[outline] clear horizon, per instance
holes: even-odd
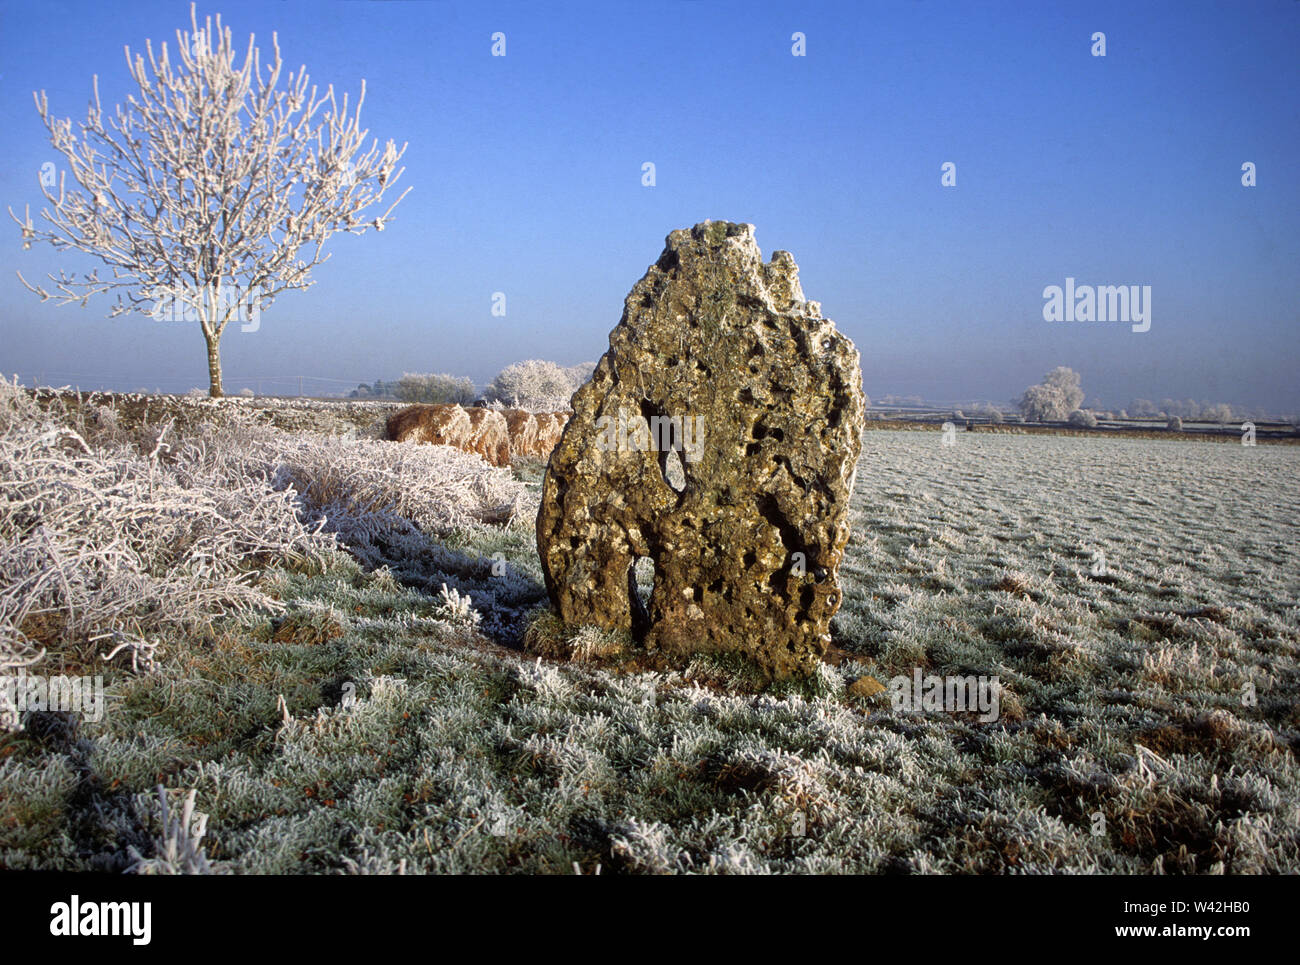
[[[1058,364],[1080,372],[1088,406],[1123,408],[1133,399],[1192,399],[1284,414],[1298,413],[1296,267],[1300,262],[1300,186],[1292,173],[1300,142],[1300,2],[989,5],[958,3],[826,4],[810,11],[684,0],[648,12],[636,7],[295,2],[199,4],[199,19],[220,13],[242,57],[251,32],[265,57],[275,30],[288,70],[304,64],[313,83],[353,95],[368,84],[362,120],[372,139],[408,142],[401,184],[413,187],[385,233],[334,237],[310,291],[280,295],[252,334],[232,326],[221,343],[227,392],[272,382],[286,395],[300,374],[338,392],[408,371],[465,374],[481,387],[508,363],[535,357],[570,365],[600,357],[629,290],[660,253],[667,232],[711,218],[752,223],[765,259],[779,248],[794,254],[805,292],[860,348],[866,394],[1005,403]],[[132,92],[121,48],[142,52],[190,28],[189,1],[24,5],[0,2],[1,193],[6,206],[39,214],[41,164],[58,161],[32,102],[32,91],[47,90],[54,115],[81,121],[96,73],[107,109]],[[41,303],[16,280],[95,268],[95,259],[38,245],[23,252],[18,227],[9,220],[0,271],[0,365],[6,377],[93,389],[182,391],[208,385],[198,326],[107,315],[111,298],[93,297],[86,308]],[[1150,287],[1150,330],[1113,322],[1046,322],[1044,288],[1076,285]],[[507,294],[506,317],[491,314],[493,292]],[[506,57],[491,56],[493,33],[507,35]],[[1106,57],[1091,55],[1096,31],[1106,33]],[[1255,164],[1257,186],[1242,186],[1243,163]],[[944,163],[956,165],[956,187],[941,185]],[[655,164],[656,185],[642,186],[643,163]],[[792,56],[794,33],[805,35],[806,56]]]

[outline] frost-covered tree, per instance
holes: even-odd
[[[1059,366],[1048,373],[1044,380],[1044,384],[1059,389],[1068,407],[1071,411],[1081,406],[1085,395],[1081,387],[1081,377],[1069,367]]]
[[[597,363],[593,361],[589,362],[585,362],[566,367],[565,371],[568,376],[575,390],[593,377]]]
[[[1097,427],[1098,421],[1095,415],[1090,411],[1079,409],[1075,409],[1069,414],[1068,421],[1072,426],[1086,428],[1093,428]]]
[[[1042,384],[1037,384],[1027,388],[1016,404],[1026,420],[1037,422],[1062,420],[1069,413],[1065,401],[1059,389]]]
[[[1157,416],[1160,410],[1152,400],[1143,399],[1134,399],[1131,404],[1128,411],[1133,418],[1148,418]]]
[[[1214,422],[1221,426],[1223,426],[1234,420],[1234,412],[1232,406],[1226,403],[1220,403],[1218,404],[1204,407],[1200,416],[1203,420]]]
[[[1079,408],[1084,398],[1084,393],[1080,386],[1080,376],[1068,367],[1058,366],[1046,375],[1042,383],[1029,387],[1016,403],[1022,414],[1030,421],[1061,421],[1067,419],[1072,411]]]
[[[128,69],[139,90],[107,117],[100,101],[97,75],[87,116],[74,136],[72,120],[53,117],[44,92],[34,95],[42,121],[66,163],[55,194],[43,182],[45,228],[9,213],[21,228],[25,249],[37,240],[92,255],[111,268],[112,278],[100,278],[98,268],[83,276],[49,275],[56,292],[18,278],[43,300],[86,303],[92,294],[117,293],[110,318],[133,311],[157,315],[162,306],[199,325],[206,343],[211,397],[223,395],[219,342],[230,320],[239,319],[249,331],[279,292],[311,287],[310,269],[328,258],[322,247],[334,233],[383,229],[406,191],[379,214],[362,214],[392,188],[403,171],[396,167],[406,147],[363,145],[368,132],[359,125],[365,82],[352,112],[345,93],[340,106],[331,85],[320,96],[303,69],[288,73],[284,89],[277,90],[283,68],[277,38],[273,32],[274,61],[264,70],[251,35],[242,65],[237,66],[231,31],[208,17],[201,29],[191,6],[192,32],[177,32],[179,64],[163,42],[158,56],[147,40],[147,59],[126,49]]]
[[[475,387],[473,381],[466,377],[459,377],[448,374],[423,374],[407,373],[396,383],[395,394],[399,400],[414,403],[437,404],[452,403],[466,405],[475,400]]]

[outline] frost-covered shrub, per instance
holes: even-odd
[[[1068,420],[1071,426],[1086,428],[1095,428],[1098,423],[1096,416],[1090,411],[1079,409],[1075,409],[1070,414]]]
[[[461,593],[455,588],[449,589],[443,582],[437,604],[434,608],[434,617],[470,629],[476,629],[480,621],[480,615],[473,607],[470,595]]]
[[[592,373],[595,363],[563,368],[555,363],[543,360],[528,360],[509,365],[499,373],[485,391],[486,398],[511,406],[536,411],[552,411],[568,408],[573,393]]]
[[[1167,429],[1170,431],[1181,432],[1183,428],[1183,420],[1178,416],[1171,416],[1167,422]]]
[[[195,811],[196,790],[190,789],[178,812],[169,806],[165,788],[160,785],[157,789],[158,818],[163,831],[154,843],[154,856],[146,858],[133,846],[129,851],[133,863],[129,870],[146,875],[211,874],[213,870],[202,846],[207,827],[208,815]]]
[[[275,486],[292,488],[301,497],[306,518],[321,520],[347,543],[366,542],[405,523],[432,534],[444,535],[456,530],[492,523],[504,523],[517,516],[536,512],[536,495],[514,480],[510,470],[491,467],[479,455],[437,445],[399,446],[383,440],[333,438],[310,433],[272,434],[249,446],[247,459],[272,473]]]
[[[190,441],[172,440],[169,424],[156,431],[152,447],[143,451],[134,443],[120,441],[114,420],[100,413],[101,440],[89,432],[94,445],[75,429],[42,411],[18,385],[0,382],[0,646],[5,664],[29,659],[40,646],[101,642],[115,653],[126,650],[134,665],[151,662],[158,632],[193,630],[220,614],[276,605],[253,586],[255,567],[267,563],[311,559],[335,543],[301,520],[292,493],[277,491],[266,474],[248,473],[242,461],[221,450]]]
[[[241,409],[223,409],[217,423],[202,423],[181,437],[172,423],[124,432],[111,408],[80,412],[74,428],[70,416],[43,412],[17,384],[0,383],[0,672],[34,662],[43,646],[97,644],[112,653],[124,652],[135,667],[151,665],[162,637],[191,632],[222,615],[281,606],[256,587],[259,568],[320,560],[342,542],[364,562],[378,564],[401,555],[432,553],[429,537],[535,514],[537,496],[505,470],[492,469],[478,456],[439,446],[395,446],[380,440],[334,438],[312,433],[284,433],[257,422]],[[12,726],[13,708],[0,708],[0,715]]]

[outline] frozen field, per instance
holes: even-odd
[[[835,622],[839,662],[804,684],[753,694],[743,669],[700,660],[684,674],[640,673],[618,659],[619,640],[587,630],[571,643],[578,660],[538,659],[508,646],[543,600],[529,511],[505,525],[437,526],[413,496],[381,518],[353,502],[340,535],[365,561],[331,549],[264,567],[256,585],[282,609],[217,616],[188,631],[159,629],[165,642],[153,673],[108,672],[108,710],[97,724],[46,716],[0,741],[0,866],[237,872],[667,872],[1300,872],[1300,565],[1296,564],[1299,447],[959,433],[950,447],[937,432],[868,431],[854,499],[855,530],[841,575],[846,601]],[[911,676],[917,667],[927,674],[997,675],[1003,688],[998,719],[982,723],[970,713],[909,713],[847,687],[860,677]],[[358,438],[326,460],[305,448],[292,457],[297,489],[328,470],[330,499],[347,501],[350,466],[379,444]],[[175,807],[192,788],[205,834],[166,833],[154,788],[161,784]],[[68,650],[42,672],[86,672],[84,650]]]

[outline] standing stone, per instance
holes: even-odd
[[[849,502],[861,447],[864,413],[858,351],[820,312],[819,303],[804,301],[793,256],[780,250],[764,265],[750,225],[708,221],[670,234],[663,253],[627,296],[623,315],[592,378],[573,396],[574,411],[548,464],[537,525],[538,545],[549,597],[565,624],[631,629],[650,651],[679,666],[696,653],[742,654],[771,679],[811,671],[830,642],[829,621],[842,602],[836,572],[849,536]],[[641,600],[633,572],[638,557],[653,560],[654,585],[648,601]]]

